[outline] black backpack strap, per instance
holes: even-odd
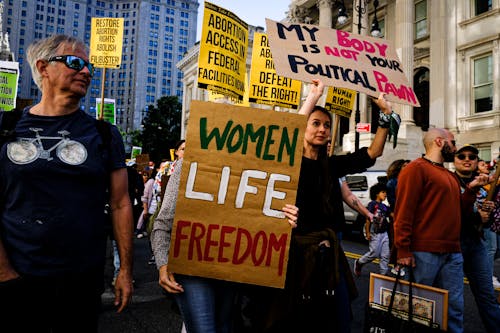
[[[111,142],[112,138],[111,129],[111,125],[109,122],[102,119],[97,119],[95,125],[97,130],[103,142],[103,148],[106,150],[110,151],[111,149]]]
[[[15,138],[15,131],[16,125],[20,119],[24,111],[20,109],[14,109],[11,111],[2,111],[2,120],[0,126],[0,146],[11,140]]]

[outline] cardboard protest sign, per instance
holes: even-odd
[[[356,96],[356,92],[352,90],[334,87],[330,87],[328,90],[327,95],[325,102],[325,109],[333,113],[343,117],[350,118],[354,104]]]
[[[246,59],[248,44],[248,25],[231,12],[208,2],[205,2],[203,22],[198,63],[198,88],[211,90],[237,99],[242,100],[245,90]]]
[[[10,111],[16,107],[16,101],[18,85],[19,71],[19,63],[17,62],[0,61],[0,110],[5,111]]]
[[[391,101],[414,106],[420,106],[416,95],[403,72],[401,65],[392,43],[383,39],[357,35],[344,31],[304,24],[282,23],[266,19],[267,31],[277,73],[283,76],[309,82],[313,79],[321,79],[326,85],[340,87],[355,90],[376,97],[382,92],[387,94],[386,98]]]
[[[124,24],[124,18],[101,18],[93,17],[91,21],[90,57],[90,63],[97,67],[110,68],[119,68],[121,64]]]
[[[169,255],[169,270],[179,273],[274,287],[283,288],[285,280],[291,229],[281,210],[288,203],[295,203],[301,160],[306,119],[301,115],[206,102],[192,101],[185,151]]]
[[[275,70],[271,52],[266,34],[255,32],[254,36],[252,53],[250,81],[249,102],[286,107],[293,109],[297,109],[300,102],[300,94],[302,83],[299,81],[277,75]]]

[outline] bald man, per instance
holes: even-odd
[[[397,249],[398,264],[413,267],[415,282],[445,289],[449,291],[448,332],[463,332],[463,260],[460,247],[461,213],[461,200],[469,203],[474,202],[477,188],[485,184],[487,179],[482,178],[471,181],[461,197],[459,181],[455,175],[444,167],[443,162],[453,162],[456,150],[454,137],[452,133],[444,129],[432,128],[424,136],[423,141],[426,155],[409,163],[400,173],[396,195],[397,199],[397,204],[395,208],[394,243]]]

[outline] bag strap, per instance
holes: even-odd
[[[413,289],[412,291],[414,279],[413,270],[412,266],[404,266],[409,268],[409,273],[410,277],[409,282],[409,312],[408,314],[409,322],[413,322]],[[390,303],[389,306],[388,310],[388,314],[391,314],[392,312],[397,286],[399,283],[401,275],[401,269],[402,271],[401,267],[396,277],[396,281],[395,281],[391,295]]]
[[[7,142],[14,138],[15,138],[15,131],[16,125],[20,119],[23,113],[23,109],[14,109],[10,111],[2,111],[2,120],[0,126],[0,147],[4,145]]]

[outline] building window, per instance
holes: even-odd
[[[474,59],[473,66],[474,73],[473,74],[473,91],[474,111],[477,113],[489,111],[493,110],[493,58],[491,54],[486,56]]]
[[[419,39],[427,35],[428,34],[427,27],[427,2],[428,1],[424,0],[423,1],[419,1],[415,3],[415,39]]]
[[[474,13],[476,16],[491,10],[492,8],[492,0],[474,0]]]

